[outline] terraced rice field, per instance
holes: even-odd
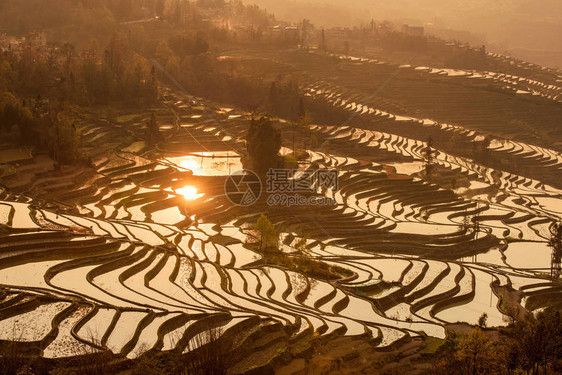
[[[234,373],[264,366],[284,348],[314,334],[325,336],[345,335],[370,337],[382,348],[416,337],[445,338],[448,323],[463,322],[475,325],[484,311],[491,326],[504,326],[510,321],[500,290],[513,290],[531,311],[549,304],[562,308],[560,286],[543,277],[550,272],[549,224],[562,219],[560,132],[552,127],[550,148],[517,135],[512,138],[495,137],[496,130],[471,128],[460,114],[449,121],[393,113],[393,106],[370,100],[348,88],[313,77],[304,89],[309,99],[349,114],[350,121],[340,126],[313,124],[309,128],[319,141],[301,168],[315,166],[338,169],[340,178],[338,191],[317,191],[336,200],[337,206],[268,208],[268,217],[282,230],[283,251],[293,255],[302,228],[306,231],[311,258],[352,271],[351,277],[328,281],[269,263],[247,245],[250,227],[266,208],[264,200],[249,208],[235,207],[224,195],[225,176],[241,168],[248,114],[237,110],[225,110],[211,103],[191,103],[170,88],[163,90],[162,103],[169,113],[159,119],[166,140],[156,148],[146,147],[141,136],[148,112],[117,125],[84,122],[79,125],[84,143],[93,159],[94,168],[67,167],[54,172],[52,163],[44,154],[4,169],[0,194],[0,223],[7,227],[0,243],[0,340],[13,342],[48,359],[108,350],[122,358],[134,358],[147,349],[187,351],[193,338],[210,328],[218,328],[236,351]],[[457,137],[468,145],[488,138],[487,151],[496,160],[511,160],[509,171],[438,148],[435,159],[440,180],[456,180],[455,186],[446,187],[422,180],[424,138],[407,135],[426,131]],[[512,76],[488,73],[479,76],[406,67],[413,74],[433,74],[444,80],[491,80],[511,85],[516,80],[552,106],[560,100],[560,87]],[[118,135],[125,132],[136,139],[132,144],[121,144]],[[277,124],[287,140],[292,130],[281,121]],[[493,116],[492,107],[481,109]],[[472,225],[461,225],[467,217]]]

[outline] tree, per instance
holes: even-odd
[[[457,354],[457,356],[461,363],[463,369],[462,373],[469,375],[482,375],[491,373],[493,369],[496,355],[493,343],[480,328],[476,328],[465,338],[461,340]]]
[[[55,109],[50,110],[45,119],[48,125],[47,133],[44,139],[50,155],[58,164],[70,164],[79,161],[81,158],[79,148],[79,136],[72,115],[69,110],[65,108]]]
[[[252,119],[250,125],[247,136],[246,143],[251,165],[255,172],[259,175],[264,176],[269,169],[278,167],[280,164],[280,158],[278,154],[281,147],[281,137],[280,132],[276,129],[268,118],[263,117],[258,120]]]
[[[305,233],[304,229],[301,228],[300,233],[300,237],[295,245],[295,248],[299,254],[299,255],[304,256],[306,257],[310,255],[310,250],[311,250],[308,245],[308,237],[307,233]]]
[[[201,31],[200,31],[198,32],[197,32],[194,44],[193,50],[193,54],[196,55],[203,54],[209,51],[209,44],[207,41],[206,35]]]
[[[270,88],[269,95],[269,106],[273,113],[277,113],[278,112],[279,102],[279,91],[276,85],[275,81],[272,81]]]
[[[104,62],[107,66],[109,70],[115,78],[121,78],[124,72],[125,68],[125,60],[126,46],[124,42],[122,37],[118,34],[114,33],[111,38],[104,52]]]
[[[555,223],[550,226],[551,237],[548,242],[548,246],[552,248],[551,263],[551,280],[558,280],[560,277],[562,269],[562,223]]]
[[[487,322],[488,316],[486,312],[485,312],[479,317],[478,322],[478,326],[482,328],[485,328],[487,326]]]
[[[434,167],[433,163],[435,154],[435,152],[433,149],[433,141],[431,137],[429,137],[427,141],[427,145],[425,149],[422,151],[422,155],[424,162],[424,166],[426,178],[429,182],[431,179]]]
[[[4,93],[0,95],[0,128],[8,131],[11,130],[14,125],[18,127],[20,134],[22,140],[26,142],[37,140],[36,129],[37,122],[30,110],[24,106],[22,104],[15,96],[10,93]]]
[[[509,366],[512,370],[518,369],[534,375],[538,375],[542,366],[542,374],[555,373],[561,373],[562,368],[562,322],[558,311],[545,310],[544,312],[539,313],[536,319],[531,313],[523,320],[518,321],[509,333],[510,339],[507,345],[508,360]],[[552,368],[552,372],[548,371]]]
[[[156,72],[156,70],[154,66],[152,66],[151,69],[150,78],[149,91],[149,97],[151,101],[151,103],[156,103],[158,99],[159,92],[157,91],[159,90],[158,79]]]
[[[469,233],[470,228],[471,228],[470,220],[470,216],[468,214],[467,210],[465,209],[463,216],[463,218],[461,223],[459,226],[459,231],[463,232],[464,233]]]
[[[478,239],[480,231],[480,217],[481,213],[480,206],[480,202],[476,201],[476,210],[475,214],[472,219],[472,228],[474,235],[475,239]]]
[[[150,119],[147,124],[147,128],[146,131],[147,134],[146,139],[148,145],[151,146],[159,142],[163,139],[161,134],[160,133],[158,123],[156,119],[155,113],[153,112]]]
[[[304,101],[303,97],[300,97],[299,100],[297,116],[298,122],[306,116],[306,109],[305,111]]]
[[[259,240],[260,247],[260,251],[266,249],[274,248],[277,249],[278,245],[278,239],[279,237],[276,229],[267,217],[263,214],[261,214],[256,223],[254,227],[254,231],[255,231]]]
[[[65,79],[69,81],[72,73],[72,63],[75,52],[75,48],[72,44],[68,43],[65,43],[62,48],[62,52],[64,57],[64,67]]]
[[[314,25],[307,19],[303,19],[300,26],[301,32],[301,40],[302,48],[307,48],[308,44],[308,39],[310,31],[314,31]]]
[[[562,322],[558,311],[545,310],[535,317],[531,314],[502,331],[499,342],[493,343],[480,328],[476,328],[467,336],[457,340],[455,333],[449,337],[439,350],[440,354],[433,365],[433,375],[504,375],[525,374],[529,375],[550,374],[557,374],[562,373]]]
[[[314,132],[311,130],[310,125],[312,124],[313,120],[309,113],[307,112],[305,116],[299,122],[299,126],[300,130],[303,135],[302,142],[303,140],[303,148],[306,153],[306,150],[312,147]]]

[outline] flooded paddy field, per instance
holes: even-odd
[[[0,193],[0,339],[35,348],[47,359],[105,350],[125,358],[135,358],[140,350],[187,351],[191,339],[211,328],[219,328],[243,354],[254,348],[264,354],[264,365],[275,356],[280,344],[314,336],[343,336],[370,337],[381,349],[415,338],[446,338],[446,326],[457,322],[475,325],[484,312],[491,327],[503,327],[511,321],[500,288],[521,292],[521,304],[531,300],[533,308],[562,307],[562,295],[551,296],[554,285],[548,278],[550,270],[549,225],[562,219],[561,140],[533,139],[514,129],[515,137],[501,137],[509,131],[493,121],[495,110],[491,105],[481,110],[490,114],[479,123],[472,117],[461,117],[457,102],[445,103],[417,103],[427,111],[411,111],[391,100],[363,101],[365,87],[329,82],[323,77],[311,77],[304,89],[313,105],[360,118],[338,126],[320,121],[308,125],[307,132],[317,138],[317,146],[307,148],[298,168],[327,168],[339,171],[339,188],[314,193],[335,199],[336,205],[268,208],[264,196],[251,207],[237,207],[224,195],[226,177],[244,168],[245,138],[250,117],[246,112],[205,102],[205,113],[170,86],[162,88],[162,97],[174,111],[160,120],[164,141],[151,148],[140,139],[116,146],[103,141],[118,131],[110,125],[79,123],[83,140],[90,148],[93,168],[65,167],[55,172],[44,156],[21,151],[6,151]],[[251,228],[263,211],[282,232],[282,250],[289,256],[299,256],[298,245],[305,232],[311,260],[346,270],[337,280],[323,278],[273,262],[251,246]],[[487,72],[479,76],[467,72],[400,67],[407,76],[431,75],[445,95],[457,90],[478,94],[477,80],[489,80],[504,86],[517,77]],[[435,178],[424,179],[424,150],[429,147],[425,131],[469,145],[477,144],[484,156],[475,157],[435,143]],[[558,102],[560,89],[530,79],[518,81],[540,101]],[[296,130],[281,119],[275,123],[282,133],[283,147],[290,149]],[[560,116],[558,108],[552,116],[544,114],[544,133],[556,137],[553,124]],[[149,115],[145,113],[125,126],[139,133]],[[240,373],[255,365],[241,354],[235,367]],[[397,69],[374,63],[367,59],[361,63],[373,69]],[[415,87],[401,87],[402,94],[414,96]]]

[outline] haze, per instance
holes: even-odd
[[[478,0],[469,1],[465,0],[397,0],[393,1],[373,0],[301,0],[297,1],[259,0],[245,0],[249,3],[254,2],[274,13],[280,19],[297,21],[307,17],[318,26],[353,26],[360,22],[366,22],[373,18],[377,21],[388,20],[395,23],[425,24],[428,32],[446,38],[455,38],[475,45],[482,43],[495,52],[505,53],[541,64],[562,67],[562,44],[560,38],[562,34],[562,2],[558,0],[496,0],[492,1]]]

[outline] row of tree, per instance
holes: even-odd
[[[0,56],[0,68],[2,75],[0,82],[0,90],[12,92],[23,97],[35,97],[39,95],[45,98],[57,100],[70,101],[77,104],[88,105],[108,104],[116,100],[133,103],[137,105],[154,103],[157,93],[157,78],[155,72],[144,58],[133,51],[124,35],[115,33],[105,48],[101,49],[95,42],[89,50],[78,52],[71,43],[60,46],[49,46],[39,49],[25,43],[17,50],[3,52]]]
[[[562,322],[559,312],[544,312],[535,317],[530,315],[526,318],[503,330],[500,340],[493,341],[488,334],[480,328],[475,329],[466,337],[451,335],[440,349],[434,364],[433,375],[499,375],[530,374],[537,375],[558,374],[562,372]]]
[[[45,104],[40,98],[23,102],[10,93],[4,92],[0,97],[0,130],[4,133],[19,134],[20,143],[32,146],[38,146],[46,149],[58,165],[85,161],[79,150],[80,139],[74,122],[76,117],[73,107],[63,103],[53,104]]]

